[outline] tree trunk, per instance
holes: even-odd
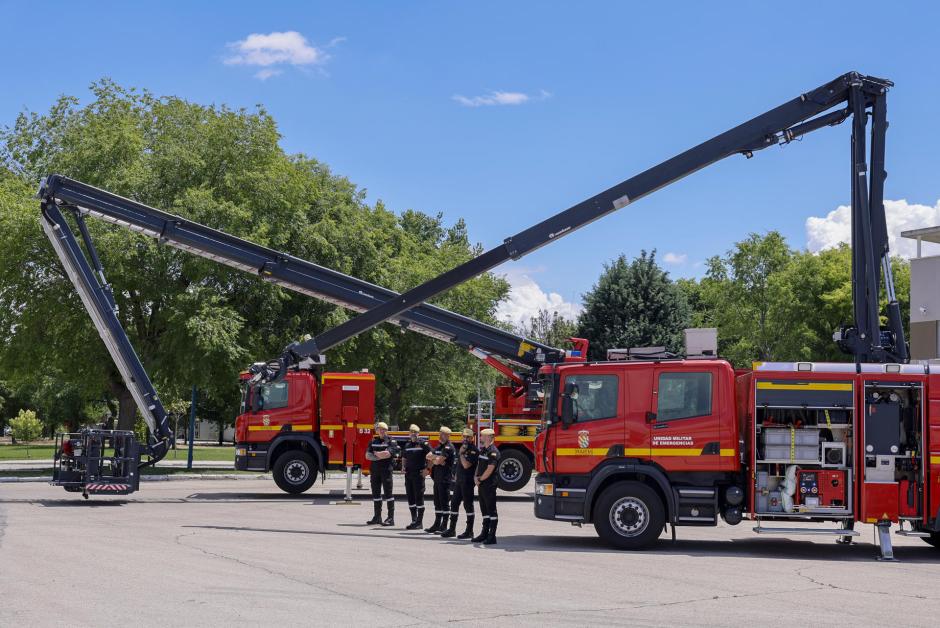
[[[399,419],[401,413],[402,395],[401,387],[392,386],[394,387],[390,387],[388,404],[389,422],[392,425],[398,425]]]
[[[117,425],[116,429],[132,431],[135,427],[137,415],[137,407],[132,395],[128,389],[122,385],[121,390],[117,395],[118,399],[119,408]]]

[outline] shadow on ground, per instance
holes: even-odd
[[[815,561],[873,561],[879,551],[874,544],[856,542],[846,546],[835,544],[830,545],[790,539],[753,538],[755,539],[678,540],[674,542],[664,539],[653,548],[643,551],[643,555],[682,556],[697,558],[732,557],[748,557],[764,559],[804,560]],[[467,541],[443,540],[437,535],[342,522],[337,527],[358,529],[362,532],[241,527],[237,526],[191,525],[184,528],[234,532],[333,537],[406,539],[425,542],[430,541],[454,545],[471,545]],[[487,546],[488,551],[519,552],[564,552],[631,555],[630,553],[605,546],[597,538],[587,537],[537,535],[502,535],[496,546]],[[925,544],[923,548],[912,546],[894,547],[895,556],[900,562],[940,564],[940,551]]]

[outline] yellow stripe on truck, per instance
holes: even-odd
[[[937,455],[931,454],[930,459],[930,463],[932,464],[936,464],[940,465],[940,455]]]
[[[604,456],[608,453],[608,448],[556,448],[556,454],[560,456]]]
[[[321,381],[334,380],[353,380],[357,379],[364,380],[375,380],[375,374],[359,374],[337,374],[339,375],[324,374]]]
[[[803,391],[807,390],[826,391],[852,391],[854,386],[850,383],[803,383],[787,384],[763,381],[757,382],[757,389],[768,390],[798,390]]]
[[[648,456],[655,456],[666,457],[670,456],[679,457],[691,457],[707,455],[713,455],[703,453],[704,449],[690,448],[626,448],[623,455],[643,457]],[[557,448],[556,454],[562,456],[606,456],[608,452],[608,448]],[[731,448],[721,449],[719,453],[719,457],[731,457],[735,456],[735,450]]]
[[[251,425],[247,427],[249,431],[280,431],[284,425]],[[308,431],[313,431],[313,425],[292,425],[290,432],[291,431],[297,432]]]

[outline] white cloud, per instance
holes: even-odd
[[[933,206],[909,203],[905,200],[884,200],[889,240],[889,248],[892,254],[908,258],[916,256],[916,241],[900,237],[900,233],[907,230],[940,225],[940,200]],[[811,217],[806,220],[807,248],[814,253],[826,249],[835,247],[841,242],[849,243],[851,236],[851,208],[847,206],[840,206],[823,217]],[[924,243],[924,255],[936,245]],[[932,254],[939,254],[940,250],[934,248]]]
[[[536,315],[541,308],[560,315],[571,320],[575,320],[582,310],[582,306],[577,303],[567,302],[560,294],[553,292],[545,292],[530,275],[531,271],[523,270],[509,270],[505,275],[505,279],[510,283],[511,289],[508,297],[497,306],[497,318],[518,325],[529,322],[530,318]]]
[[[297,67],[321,65],[329,59],[329,55],[322,49],[310,44],[304,36],[294,30],[264,34],[256,33],[249,34],[245,39],[229,43],[230,55],[224,59],[224,64],[252,66],[263,68],[253,76],[264,80],[280,74],[284,71],[273,67],[289,65]],[[327,47],[331,47],[344,40],[344,38],[334,38]]]
[[[684,253],[667,252],[663,257],[663,261],[667,264],[674,265],[681,265],[685,264],[688,258],[688,255]]]
[[[453,100],[464,106],[470,107],[491,106],[514,106],[524,104],[532,100],[543,100],[551,97],[551,93],[543,89],[534,97],[522,92],[512,92],[493,90],[484,95],[469,97],[458,94],[451,96]]]
[[[277,76],[283,73],[283,70],[273,69],[269,68],[265,68],[257,72],[254,76],[259,79],[263,81],[275,76]]]

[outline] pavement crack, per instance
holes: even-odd
[[[331,588],[321,584],[313,583],[267,567],[249,562],[237,557],[213,551],[191,544],[184,543],[183,539],[187,537],[195,537],[199,531],[195,531],[188,533],[183,533],[175,536],[175,543],[180,546],[189,549],[198,551],[207,556],[236,563],[250,569],[261,571],[269,575],[283,579],[313,589],[325,592],[351,600],[374,606],[383,610],[401,615],[415,621],[419,623],[406,625],[417,625],[431,623],[427,619],[392,607],[361,596],[354,595],[346,591]]]
[[[739,598],[749,598],[820,590],[820,585],[808,588],[802,588],[783,591],[779,590],[711,596],[705,597],[654,603],[644,603],[625,606],[619,606],[592,608],[570,608],[549,609],[511,613],[506,613],[451,620],[447,623],[460,623],[496,619],[533,616],[544,616],[574,613],[596,613],[621,611],[674,606],[703,602],[734,599]]]
[[[820,587],[852,593],[859,593],[873,595],[878,595],[892,597],[899,597],[922,600],[930,600],[937,599],[925,595],[907,594],[894,592],[874,591],[864,589],[840,586],[830,583],[818,580],[804,573],[805,570],[810,569],[810,567],[799,568],[794,571],[796,575],[813,583]]]

